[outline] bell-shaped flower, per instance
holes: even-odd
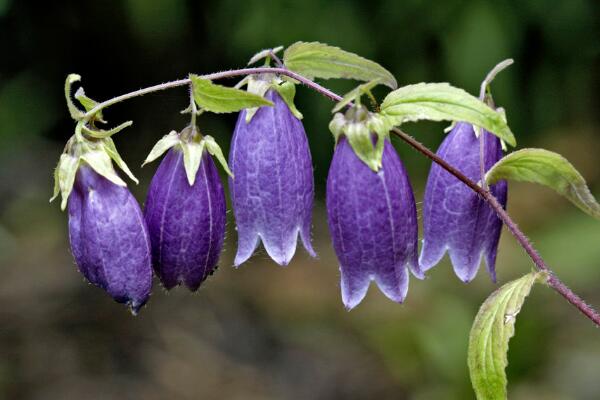
[[[467,186],[437,164],[432,164],[426,187],[423,208],[423,219],[424,235],[423,246],[420,257],[420,263],[424,271],[434,267],[448,251],[456,275],[464,282],[469,282],[475,277],[483,256],[492,280],[496,280],[495,265],[497,249],[502,226],[502,222],[491,207]],[[479,136],[471,124],[460,122],[455,125],[446,137],[436,154],[455,167],[472,181],[479,182],[482,178],[482,167],[480,159],[483,155],[483,170],[486,171],[502,157],[501,139],[482,129]],[[501,181],[488,188],[502,205],[506,207],[507,193],[507,181]]]
[[[248,85],[261,86],[265,92],[264,97],[273,102],[274,106],[243,110],[239,115],[232,140],[229,158],[229,164],[235,178],[229,180],[232,204],[237,227],[238,247],[233,265],[238,266],[247,260],[254,252],[261,240],[269,256],[280,265],[287,265],[295,253],[299,234],[306,249],[310,255],[315,256],[310,239],[311,218],[314,192],[312,162],[306,135],[299,114],[291,102],[289,92],[294,86],[289,82],[273,85],[269,82],[251,81]]]
[[[146,226],[138,203],[127,188],[116,184],[100,175],[84,163],[78,169],[73,190],[68,200],[69,236],[72,252],[80,271],[91,283],[104,289],[118,302],[128,304],[134,314],[145,304],[149,297],[152,284],[152,270],[150,264],[150,244]]]
[[[408,268],[418,277],[423,278],[418,262],[418,228],[415,201],[409,178],[400,159],[389,140],[388,129],[372,114],[362,107],[354,106],[344,115],[337,113],[330,125],[337,141],[327,180],[327,209],[329,229],[340,265],[342,301],[347,309],[352,309],[362,301],[372,280],[376,282],[381,291],[394,302],[402,302],[407,294],[409,279]]]
[[[226,221],[226,206],[224,190],[215,164],[210,154],[214,154],[224,162],[220,149],[210,136],[201,136],[194,127],[188,127],[180,133],[172,132],[159,141],[145,162],[149,162],[159,157],[163,152],[167,151],[151,182],[145,206],[145,218],[148,225],[152,247],[152,262],[156,273],[167,290],[182,283],[194,292],[200,285],[216,268],[223,245]]]

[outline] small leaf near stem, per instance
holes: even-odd
[[[250,65],[255,63],[261,60],[266,58],[275,56],[276,58],[276,53],[281,52],[279,51],[283,50],[284,46],[278,46],[274,48],[264,49],[258,52],[253,56],[252,57],[246,65]]]
[[[69,74],[66,79],[64,87],[64,94],[68,109],[72,119],[78,121],[84,117],[84,113],[76,107],[71,97],[71,88],[72,84],[76,82],[81,80],[81,76],[77,74]]]
[[[486,76],[481,85],[479,99],[492,108],[494,108],[494,102],[491,94],[491,90],[490,86],[492,81],[494,80],[498,73],[505,69],[509,66],[513,64],[514,60],[512,59],[506,59],[497,64]],[[488,186],[485,177],[485,135],[480,127],[475,127],[475,133],[479,132],[480,155],[480,182],[484,190],[488,190]]]
[[[214,84],[209,80],[200,77],[195,75],[190,75],[190,79],[193,87],[193,96],[196,103],[201,108],[214,113],[221,113],[236,112],[245,108],[263,106],[273,106],[272,102],[251,93],[233,88]]]
[[[579,173],[571,163],[559,154],[547,150],[530,148],[516,151],[507,155],[497,162],[486,174],[486,181],[491,184],[503,179],[535,183],[549,187],[565,197],[583,211],[595,218],[600,219],[600,206],[590,191],[583,176]]]
[[[505,370],[508,363],[507,355],[509,340],[514,334],[514,325],[518,314],[535,281],[544,279],[546,274],[538,272],[532,272],[522,277],[505,284],[489,296],[482,305],[475,319],[470,333],[468,351],[468,364],[472,384],[478,400],[501,400],[507,398],[507,380]]]

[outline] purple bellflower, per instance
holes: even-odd
[[[295,253],[299,234],[306,249],[311,256],[316,256],[310,241],[311,218],[314,192],[311,157],[305,132],[302,123],[276,90],[270,88],[263,96],[274,103],[274,107],[262,107],[257,110],[244,110],[239,115],[232,141],[229,159],[234,178],[229,180],[232,204],[237,226],[238,240],[238,248],[234,263],[238,267],[251,256],[261,240],[270,257],[279,265],[287,265]],[[256,112],[249,116],[248,112]]]
[[[436,164],[432,164],[425,191],[423,214],[424,236],[423,246],[420,258],[420,264],[425,271],[435,266],[442,259],[447,249],[456,275],[463,281],[468,283],[475,277],[483,256],[492,281],[496,282],[495,262],[502,223],[491,207],[467,186]],[[456,124],[444,140],[437,152],[440,157],[457,168],[470,179],[477,182],[481,180],[480,152],[483,156],[485,172],[502,157],[501,139],[482,129],[483,149],[481,153],[480,137],[476,136],[473,126],[464,122]],[[501,181],[489,187],[492,193],[505,208],[507,199],[507,181]]]
[[[126,187],[113,183],[83,162],[77,170],[73,188],[68,198],[69,236],[72,252],[80,271],[91,283],[104,289],[118,302],[128,304],[134,314],[145,304],[149,297],[152,284],[152,273],[150,253],[150,243],[146,225],[138,203]]]
[[[404,166],[389,140],[386,129],[377,139],[378,144],[373,147],[373,133],[366,123],[344,121],[342,114],[337,114],[330,127],[338,139],[328,175],[326,200],[329,226],[334,248],[340,263],[342,300],[348,311],[359,304],[365,296],[371,280],[375,280],[380,289],[387,297],[396,302],[403,302],[407,294],[409,279],[408,268],[419,278],[424,278],[418,263],[418,231],[416,207],[413,192]],[[370,146],[380,153],[371,158],[372,163],[366,163],[364,155],[351,143],[357,143],[356,136],[365,134]]]
[[[145,218],[147,222],[152,246],[152,264],[157,275],[166,289],[170,289],[182,283],[192,291],[197,290],[201,283],[216,269],[225,236],[226,216],[226,206],[224,190],[215,164],[209,153],[211,144],[216,145],[209,136],[201,138],[195,130],[188,128],[180,134],[173,132],[161,140],[155,148],[160,152],[171,146],[152,179],[145,206]],[[154,159],[161,154],[154,152]]]

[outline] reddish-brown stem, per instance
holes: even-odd
[[[576,294],[569,289],[554,273],[547,265],[529,240],[490,191],[483,188],[476,183],[472,181],[458,170],[437,155],[425,146],[409,135],[397,128],[393,128],[392,132],[404,141],[439,165],[466,185],[475,192],[489,204],[494,210],[521,246],[529,256],[538,270],[544,272],[548,275],[547,282],[549,285],[595,324],[600,327],[600,314],[587,304]]]

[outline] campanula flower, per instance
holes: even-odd
[[[357,113],[352,110],[344,117],[339,113],[330,126],[336,135],[337,141],[327,180],[327,211],[329,228],[334,248],[340,264],[342,301],[347,309],[352,309],[362,301],[372,280],[376,282],[381,291],[394,302],[402,302],[406,297],[409,281],[409,267],[415,276],[424,278],[417,261],[418,244],[417,217],[414,196],[408,176],[400,159],[390,142],[386,130],[376,140],[369,124],[369,116],[363,121],[355,119]],[[381,148],[381,155],[370,158],[373,162],[364,161],[369,155],[359,158],[351,144],[352,140],[360,142],[354,135],[366,135],[373,149]],[[378,143],[373,146],[374,139]]]
[[[216,269],[225,236],[226,216],[226,206],[224,190],[216,166],[209,152],[210,145],[214,143],[209,136],[203,137],[197,133],[195,129],[187,128],[180,134],[173,132],[161,140],[155,148],[165,151],[166,147],[160,143],[166,143],[170,147],[152,179],[144,210],[152,245],[152,261],[154,269],[166,289],[170,289],[179,284],[183,284],[193,291],[197,290],[201,283]],[[150,158],[157,156],[157,151]]]
[[[150,252],[150,243],[146,225],[138,203],[127,188],[110,181],[82,161],[77,170],[73,188],[68,198],[69,236],[72,252],[80,271],[91,283],[104,289],[118,302],[128,304],[134,314],[145,304],[149,297],[152,284],[152,274]]]
[[[420,261],[422,269],[427,270],[437,265],[447,250],[456,275],[464,282],[469,282],[475,277],[483,256],[492,280],[496,280],[495,265],[497,249],[502,226],[502,222],[489,205],[468,187],[438,165],[432,164],[425,191],[423,211],[424,238]],[[437,152],[438,156],[457,168],[470,179],[476,182],[481,181],[480,148],[480,139],[475,133],[473,126],[464,122],[456,124],[444,140]],[[502,157],[501,139],[482,129],[484,167],[485,172]],[[507,198],[507,181],[501,181],[489,188],[498,201],[505,207]]]
[[[250,110],[253,114],[249,122],[247,116],[248,110],[242,111],[239,115],[233,136],[229,158],[229,163],[235,178],[229,180],[232,204],[237,227],[238,239],[238,247],[234,262],[237,267],[247,260],[253,253],[261,240],[270,257],[278,264],[285,265],[289,263],[295,252],[299,234],[305,248],[311,256],[316,256],[310,241],[311,218],[314,192],[311,157],[305,132],[301,122],[276,90],[270,88],[263,96],[274,103],[274,107],[262,107],[257,110]]]

